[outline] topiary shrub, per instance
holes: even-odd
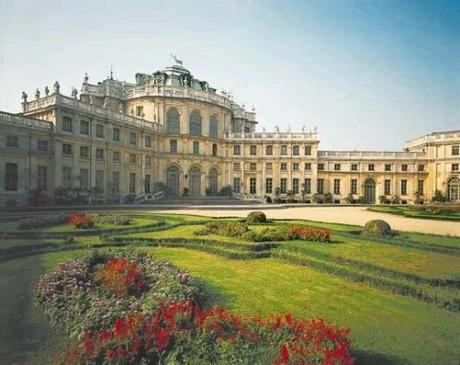
[[[17,228],[21,230],[33,229],[44,228],[62,224],[68,223],[69,219],[69,215],[61,213],[62,214],[46,215],[36,216],[32,218],[29,218],[21,220]]]
[[[254,211],[249,213],[246,219],[246,223],[251,224],[266,223],[267,221],[266,215],[261,211]]]
[[[368,236],[377,237],[390,237],[392,236],[392,232],[391,227],[386,221],[382,220],[369,220],[365,225],[363,230],[363,234]]]

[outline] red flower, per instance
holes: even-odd
[[[158,330],[155,334],[156,341],[157,343],[156,348],[159,353],[163,352],[167,347],[169,344],[170,340],[170,336],[168,330],[165,330],[161,329],[163,330]]]

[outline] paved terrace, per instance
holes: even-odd
[[[155,210],[151,212],[175,213],[182,214],[192,214],[217,217],[230,216],[245,217],[250,211],[257,210],[262,210],[269,218],[278,219],[303,219],[324,222],[349,224],[362,226],[368,221],[372,219],[382,219],[388,222],[393,229],[404,231],[411,231],[432,234],[437,234],[459,236],[459,245],[460,243],[460,222],[411,218],[382,213],[368,211],[365,207],[297,207],[275,208],[263,206],[246,207],[233,207],[229,208],[208,206],[204,207],[173,208],[162,210]]]

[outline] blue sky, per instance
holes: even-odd
[[[116,78],[132,81],[136,72],[153,72],[172,63],[170,52],[176,53],[195,76],[208,81],[215,87],[233,91],[236,100],[249,106],[255,105],[260,127],[300,130],[304,124],[307,128],[318,127],[322,149],[399,150],[404,140],[437,130],[460,129],[460,1],[387,0],[383,1],[324,0],[318,1],[259,1],[255,0],[213,1],[25,1],[0,0],[0,110],[20,112],[20,95],[23,89],[33,98],[36,88],[51,87],[55,80],[59,80],[62,92],[70,94],[71,86],[80,87],[84,73],[88,72],[91,81],[98,81],[109,75],[111,63]]]

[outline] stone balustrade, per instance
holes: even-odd
[[[426,135],[422,137],[407,141],[404,146],[404,148],[410,149],[410,148],[419,146],[424,144],[433,143],[443,143],[447,142],[460,143],[460,130],[455,131],[445,132],[438,132]]]
[[[0,112],[0,123],[12,124],[11,125],[37,129],[48,130],[50,131],[53,130],[53,123],[36,119],[26,117],[18,115],[2,112]]]
[[[226,138],[233,140],[246,140],[250,141],[252,140],[256,141],[259,140],[282,141],[296,141],[300,142],[307,141],[309,142],[317,140],[317,133],[313,132],[305,133],[276,133],[263,132],[259,133],[257,132],[255,133],[227,133]]]
[[[383,159],[387,160],[398,159],[407,159],[411,160],[420,159],[425,159],[427,158],[425,154],[420,152],[403,152],[373,151],[318,151],[318,158],[327,159],[348,159],[352,160],[367,159]]]

